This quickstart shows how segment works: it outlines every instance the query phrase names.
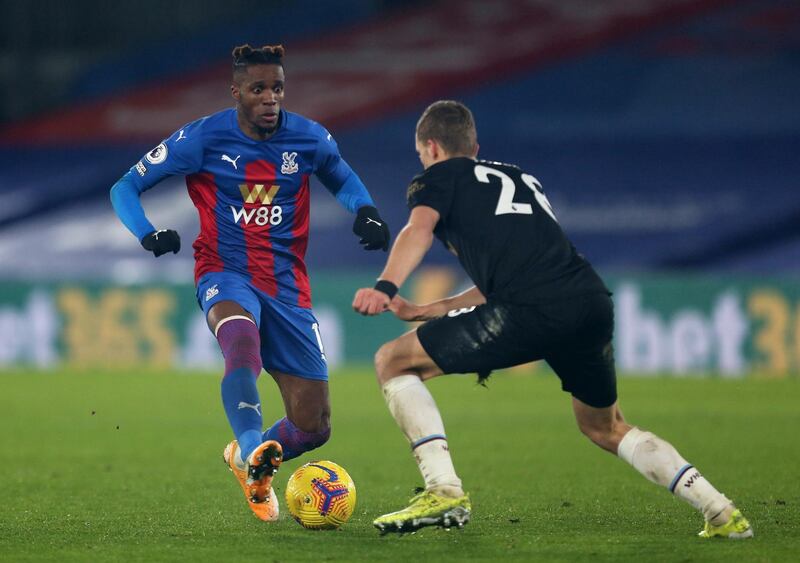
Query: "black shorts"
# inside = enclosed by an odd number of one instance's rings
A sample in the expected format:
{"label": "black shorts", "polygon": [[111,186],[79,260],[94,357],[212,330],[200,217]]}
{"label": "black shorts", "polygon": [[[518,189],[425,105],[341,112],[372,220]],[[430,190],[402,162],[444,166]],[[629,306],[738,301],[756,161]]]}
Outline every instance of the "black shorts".
{"label": "black shorts", "polygon": [[615,367],[612,342],[614,327],[613,300],[605,293],[593,293],[551,303],[536,305],[516,305],[494,301],[472,308],[452,311],[446,316],[426,322],[417,329],[417,334],[423,348],[444,373],[476,373],[486,376],[492,370],[505,368],[541,359],[546,360],[562,382],[562,389],[588,405],[599,408],[611,406],[617,400]]}

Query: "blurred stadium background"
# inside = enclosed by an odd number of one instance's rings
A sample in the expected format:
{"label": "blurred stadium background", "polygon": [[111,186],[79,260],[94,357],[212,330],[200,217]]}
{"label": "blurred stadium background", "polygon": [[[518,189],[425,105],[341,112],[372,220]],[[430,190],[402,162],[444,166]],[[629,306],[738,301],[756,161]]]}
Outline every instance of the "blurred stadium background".
{"label": "blurred stadium background", "polygon": [[[293,1],[252,0],[107,3],[88,0],[2,3],[0,135],[0,368],[118,367],[145,366],[178,369],[216,366],[220,356],[193,299],[191,242],[198,231],[197,217],[180,178],[147,192],[143,202],[155,225],[177,229],[185,240],[182,253],[153,260],[113,216],[107,190],[141,155],[184,123],[232,104],[228,94],[230,49],[241,42],[286,44],[287,108],[319,120],[334,133],[344,156],[361,175],[396,234],[406,218],[405,186],[419,167],[413,148],[413,128],[420,111],[435,98],[456,98],[468,103],[477,117],[482,158],[515,162],[540,178],[569,237],[610,282],[617,302],[617,350],[620,373],[792,378],[800,363],[800,157],[800,4],[793,0],[529,0],[406,2],[385,0]],[[355,287],[372,282],[385,256],[361,251],[350,231],[351,218],[317,182],[313,188],[309,263],[316,306],[331,363],[368,362],[379,344],[407,327],[391,319],[364,320],[348,308]],[[431,299],[467,283],[454,260],[438,247],[405,292],[418,299]]]}
{"label": "blurred stadium background", "polygon": [[[796,561],[800,526],[797,478],[800,389],[800,4],[795,0],[339,0],[335,2],[258,0],[137,2],[0,0],[0,347],[0,561],[163,561],[292,560],[426,560],[465,559],[637,561]],[[221,357],[193,297],[191,244],[199,225],[181,178],[146,192],[143,203],[153,223],[182,233],[182,253],[156,259],[142,250],[112,213],[107,190],[143,154],[186,122],[229,105],[229,51],[243,42],[286,44],[286,107],[326,124],[396,233],[406,220],[405,187],[420,167],[413,149],[413,129],[420,110],[437,98],[460,98],[476,113],[482,158],[516,162],[540,179],[568,235],[608,281],[616,296],[616,347],[624,409],[631,419],[668,437],[745,510],[758,536],[746,545],[694,541],[700,516],[599,450],[590,448],[576,430],[564,396],[544,367],[535,364],[494,378],[488,390],[448,377],[430,383],[448,426],[454,459],[475,502],[475,517],[466,534],[429,532],[396,541],[375,535],[371,518],[401,506],[417,478],[416,468],[371,379],[371,357],[381,343],[409,328],[388,316],[364,319],[349,309],[355,288],[372,283],[386,255],[362,252],[351,232],[351,217],[313,180],[309,261],[315,307],[333,374],[333,438],[316,453],[344,464],[358,484],[359,508],[342,533],[314,535],[286,520],[266,527],[252,517],[216,458],[231,434],[217,400]],[[468,284],[455,261],[438,245],[402,293],[419,301],[434,299]],[[267,424],[280,414],[274,386],[261,377]],[[275,484],[279,495],[290,473],[308,457],[288,462]]]}

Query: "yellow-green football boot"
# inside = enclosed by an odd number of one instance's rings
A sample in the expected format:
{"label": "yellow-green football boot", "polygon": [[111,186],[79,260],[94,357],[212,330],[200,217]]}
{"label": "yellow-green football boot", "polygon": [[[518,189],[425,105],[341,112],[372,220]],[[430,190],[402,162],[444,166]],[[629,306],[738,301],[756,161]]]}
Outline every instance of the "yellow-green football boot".
{"label": "yellow-green football boot", "polygon": [[471,513],[471,503],[467,494],[456,498],[440,496],[427,490],[423,491],[411,498],[409,506],[402,510],[381,516],[373,521],[373,525],[384,535],[391,532],[400,533],[412,533],[425,526],[437,526],[448,529],[452,527],[462,528],[469,521]]}
{"label": "yellow-green football boot", "polygon": [[735,509],[726,523],[719,526],[715,526],[706,521],[705,528],[698,535],[702,538],[710,539],[716,537],[735,539],[744,539],[753,537],[753,530],[748,520],[741,514],[740,510]]}

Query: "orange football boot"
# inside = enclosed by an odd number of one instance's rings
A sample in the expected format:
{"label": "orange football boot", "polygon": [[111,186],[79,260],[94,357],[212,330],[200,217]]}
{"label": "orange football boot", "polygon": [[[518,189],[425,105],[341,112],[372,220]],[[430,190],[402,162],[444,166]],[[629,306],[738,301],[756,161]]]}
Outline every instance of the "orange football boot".
{"label": "orange football boot", "polygon": [[276,521],[279,516],[279,510],[278,499],[271,485],[273,476],[282,462],[282,448],[278,442],[271,440],[264,442],[251,453],[246,462],[241,462],[238,443],[235,439],[227,445],[223,454],[223,459],[240,484],[251,509],[258,518],[264,521]]}

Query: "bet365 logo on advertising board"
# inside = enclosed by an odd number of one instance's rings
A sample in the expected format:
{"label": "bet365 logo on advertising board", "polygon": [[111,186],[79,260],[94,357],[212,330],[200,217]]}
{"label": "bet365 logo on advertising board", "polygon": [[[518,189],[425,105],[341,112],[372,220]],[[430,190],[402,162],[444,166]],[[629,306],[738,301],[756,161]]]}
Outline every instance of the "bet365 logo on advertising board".
{"label": "bet365 logo on advertising board", "polygon": [[[615,347],[618,372],[633,375],[675,375],[788,378],[800,372],[800,289],[792,279],[754,280],[674,276],[660,276],[648,278],[611,278],[608,285],[614,292],[616,319]],[[185,299],[195,291],[192,286],[147,287],[137,288],[99,285],[49,285],[4,281],[0,302],[0,367],[25,364],[46,367],[60,364],[117,366],[139,364],[208,367],[220,361],[218,347],[193,299]],[[327,299],[314,305],[325,339],[325,354],[330,366],[338,359],[369,361],[375,349],[399,328],[390,321],[373,334],[362,334],[350,307],[351,293],[341,293],[341,286],[357,286],[358,281],[340,271],[315,277],[317,296],[328,294]],[[440,272],[429,280],[447,296]],[[426,291],[424,300],[441,295]],[[457,283],[456,273],[447,287]],[[344,339],[349,335],[346,358]],[[356,322],[345,331],[345,323]]]}
{"label": "bet365 logo on advertising board", "polygon": [[277,225],[282,222],[282,208],[278,205],[272,205],[272,202],[280,188],[277,184],[268,187],[264,184],[240,184],[239,186],[244,204],[261,204],[257,207],[242,207],[238,209],[234,206],[230,206],[233,216],[234,222],[249,225],[252,221],[256,226]]}
{"label": "bet365 logo on advertising board", "polygon": [[740,377],[750,373],[768,377],[786,377],[794,370],[800,369],[800,295],[791,282],[778,280],[768,283],[729,282],[724,278],[708,280],[698,278],[664,277],[655,282],[626,280],[613,284],[617,326],[615,344],[617,365],[621,372],[641,374],[719,374],[724,377]]}

